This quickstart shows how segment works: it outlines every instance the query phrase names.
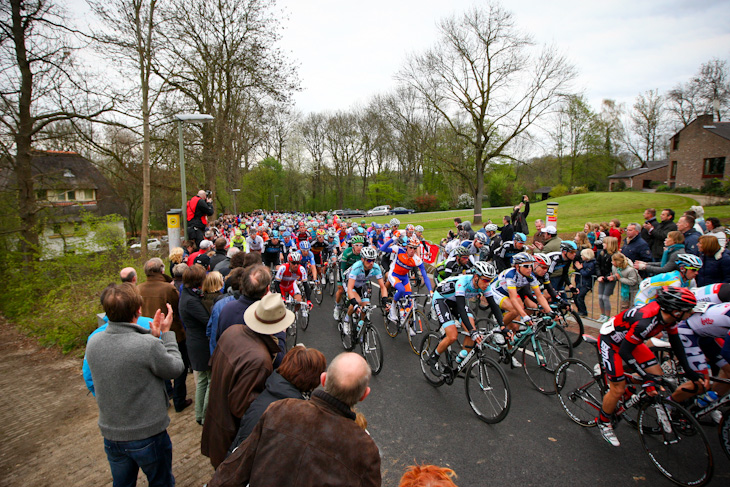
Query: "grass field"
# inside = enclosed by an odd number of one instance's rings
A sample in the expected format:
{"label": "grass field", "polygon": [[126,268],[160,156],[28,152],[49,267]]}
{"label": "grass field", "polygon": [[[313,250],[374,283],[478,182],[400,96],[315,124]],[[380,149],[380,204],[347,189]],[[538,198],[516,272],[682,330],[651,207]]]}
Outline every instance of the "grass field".
{"label": "grass field", "polygon": [[[582,230],[586,222],[604,222],[617,217],[623,227],[632,222],[643,223],[643,211],[649,207],[657,208],[658,212],[663,208],[672,208],[677,214],[675,221],[691,206],[698,204],[691,196],[661,193],[623,192],[617,193],[590,193],[553,198],[547,201],[559,203],[557,227],[559,234],[565,235]],[[450,229],[454,228],[453,219],[460,216],[464,221],[471,221],[473,217],[473,210],[454,210],[450,211],[418,213],[410,215],[397,215],[403,226],[409,223],[422,225],[424,229],[424,237],[433,242],[437,242],[447,234]],[[723,223],[730,219],[730,205],[705,207],[705,217],[718,217]],[[538,218],[546,219],[546,201],[531,204],[530,213],[528,217],[531,233],[534,232],[533,221]],[[502,216],[512,213],[510,207],[500,209],[483,209],[483,221],[491,220],[501,226]],[[385,217],[366,217],[368,222],[387,223],[393,216]]]}

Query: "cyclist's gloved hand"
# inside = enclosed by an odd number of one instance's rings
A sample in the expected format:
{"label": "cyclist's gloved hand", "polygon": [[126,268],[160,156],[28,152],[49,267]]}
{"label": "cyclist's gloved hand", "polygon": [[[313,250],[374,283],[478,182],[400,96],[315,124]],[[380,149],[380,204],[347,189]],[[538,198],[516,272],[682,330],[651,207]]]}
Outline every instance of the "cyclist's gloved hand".
{"label": "cyclist's gloved hand", "polygon": [[653,374],[646,373],[643,378],[642,388],[647,389],[654,389],[658,386],[661,381],[661,377]]}
{"label": "cyclist's gloved hand", "polygon": [[558,315],[558,313],[556,312],[551,311],[551,312],[547,314],[549,315],[551,319],[555,319]]}
{"label": "cyclist's gloved hand", "polygon": [[390,298],[388,297],[381,297],[381,306],[384,307],[390,302]]}
{"label": "cyclist's gloved hand", "polygon": [[478,329],[474,328],[472,331],[471,329],[470,336],[473,341],[478,342],[480,337],[480,333],[479,333]]}

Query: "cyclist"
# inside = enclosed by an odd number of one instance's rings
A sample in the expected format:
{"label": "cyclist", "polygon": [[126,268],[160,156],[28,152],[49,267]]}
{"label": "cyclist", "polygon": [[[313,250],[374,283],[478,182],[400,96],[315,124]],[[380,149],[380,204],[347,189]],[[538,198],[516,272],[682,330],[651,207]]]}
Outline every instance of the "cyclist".
{"label": "cyclist", "polygon": [[718,304],[730,301],[730,284],[724,283],[719,283],[717,284],[713,284],[697,288],[693,288],[692,290],[696,297],[698,302],[708,302],[712,304]]}
{"label": "cyclist", "polygon": [[315,240],[311,245],[311,250],[313,254],[318,277],[324,275],[324,271],[323,267],[327,265],[327,260],[329,244],[325,240],[326,231],[322,229],[318,229],[316,232],[316,236]]}
{"label": "cyclist", "polygon": [[263,250],[264,242],[263,238],[260,234],[260,231],[256,233],[252,233],[247,237],[246,241],[248,252],[256,252],[260,254]]}
{"label": "cyclist", "polygon": [[337,283],[338,287],[335,297],[335,304],[333,314],[334,320],[339,320],[340,316],[341,308],[340,302],[345,291],[343,282],[344,278],[347,274],[348,269],[351,267],[361,259],[360,255],[364,245],[364,237],[356,236],[351,239],[350,247],[344,249],[340,257],[340,275]]}
{"label": "cyclist", "polygon": [[[307,275],[311,275],[313,280],[317,280],[317,270],[313,253],[310,250],[311,246],[308,240],[304,240],[299,243],[299,249],[302,264],[307,272]],[[307,299],[307,303],[310,308],[312,307],[311,298],[311,294],[312,290],[308,279],[303,280],[303,285]]]}
{"label": "cyclist", "polygon": [[577,245],[574,241],[565,240],[560,243],[560,251],[552,252],[547,254],[550,258],[552,262],[549,271],[551,283],[553,288],[558,291],[562,290],[569,281],[569,272],[570,266],[577,258],[580,262],[577,252]]}
{"label": "cyclist", "polygon": [[301,265],[301,254],[297,251],[292,251],[288,257],[288,263],[279,267],[275,275],[274,280],[277,284],[283,299],[286,299],[287,295],[291,295],[298,302],[302,302],[302,295],[298,283],[306,282],[306,270]]}
{"label": "cyclist", "polygon": [[304,221],[300,221],[298,225],[298,229],[295,234],[295,238],[297,242],[297,244],[301,244],[301,242],[305,241],[309,242],[310,236],[306,228],[306,225]]}
{"label": "cyclist", "polygon": [[482,339],[475,325],[474,317],[468,307],[467,300],[474,298],[486,298],[494,316],[501,326],[501,312],[489,289],[491,282],[496,278],[496,268],[492,263],[482,262],[477,262],[472,269],[472,274],[451,277],[440,283],[434,292],[432,305],[439,323],[444,331],[444,337],[426,361],[435,375],[440,375],[439,364],[439,357],[450,345],[456,341],[458,335],[457,326],[457,321],[461,321],[461,326],[469,333],[469,337],[464,339],[464,347],[468,350],[472,349],[475,342],[479,343]]}
{"label": "cyclist", "polygon": [[513,240],[503,242],[499,249],[494,254],[493,260],[496,265],[499,272],[501,272],[509,268],[513,256],[517,254],[525,251],[526,235],[517,231],[513,236]]}
{"label": "cyclist", "polygon": [[263,264],[267,266],[272,270],[276,270],[282,262],[284,250],[284,244],[279,239],[279,233],[277,230],[273,230],[270,238],[264,245],[264,249],[262,255]]}
{"label": "cyclist", "polygon": [[634,302],[634,306],[642,306],[653,301],[655,298],[659,289],[665,286],[680,287],[691,287],[699,271],[703,264],[700,258],[691,254],[683,253],[676,256],[676,262],[678,270],[660,274],[651,277],[643,280],[640,284]]}
{"label": "cyclist", "polygon": [[234,228],[234,234],[231,240],[231,245],[235,246],[241,251],[246,251],[246,239],[243,234],[240,228]]}
{"label": "cyclist", "polygon": [[[540,291],[540,283],[533,273],[535,258],[525,252],[520,252],[512,258],[513,267],[502,271],[491,285],[490,290],[501,309],[506,311],[503,318],[506,329],[511,332],[524,331],[531,319],[525,309],[525,303],[530,307],[537,306],[530,299],[525,297],[523,302],[523,297],[528,295],[525,289],[531,291],[538,303],[546,313],[553,313],[544,296]],[[521,318],[513,323],[514,318]]]}
{"label": "cyclist", "polygon": [[380,287],[381,305],[386,308],[388,298],[383,278],[383,274],[378,264],[374,263],[377,257],[377,251],[371,247],[365,247],[360,251],[361,260],[357,262],[349,269],[347,289],[347,296],[349,300],[349,305],[344,326],[344,332],[348,335],[350,318],[356,306],[361,306],[365,303],[370,303],[371,287],[368,280],[374,278]]}
{"label": "cyclist", "polygon": [[[403,297],[411,294],[411,288],[408,275],[409,271],[414,268],[419,268],[429,293],[433,292],[431,283],[424,265],[422,259],[415,254],[421,242],[414,236],[407,240],[405,250],[402,246],[394,245],[392,239],[385,243],[380,250],[383,252],[395,254],[391,270],[389,274],[388,279],[391,285],[396,291],[393,300],[398,301]],[[398,321],[395,306],[392,306],[388,316],[391,321]],[[411,335],[415,335],[415,330],[408,328]]]}
{"label": "cyclist", "polygon": [[434,279],[437,284],[451,277],[460,275],[467,272],[473,267],[474,263],[469,253],[468,247],[458,246],[454,251],[453,255],[443,262],[438,265],[434,273]]}
{"label": "cyclist", "polygon": [[613,446],[621,446],[611,424],[612,416],[619,400],[623,397],[626,386],[626,378],[624,374],[624,362],[634,371],[638,373],[642,382],[642,387],[651,395],[657,395],[656,387],[657,377],[663,374],[656,358],[644,341],[666,331],[673,350],[680,363],[691,380],[698,380],[702,376],[690,369],[677,329],[677,323],[689,317],[697,303],[694,294],[687,288],[664,286],[657,292],[655,301],[643,306],[631,308],[610,319],[601,326],[598,344],[603,365],[608,379],[609,389],[604,398],[596,423],[604,439]]}
{"label": "cyclist", "polygon": [[[465,240],[461,242],[460,247],[463,247],[467,249],[470,256],[472,256],[472,262],[479,261],[480,259],[480,254],[483,249],[488,241],[488,236],[484,233],[476,233],[474,240]],[[451,256],[455,255],[456,250],[458,250],[459,246],[451,252]]]}
{"label": "cyclist", "polygon": [[284,231],[282,235],[283,239],[282,243],[284,248],[284,252],[283,252],[285,259],[290,252],[297,250],[296,242],[291,237],[291,233],[288,231]]}

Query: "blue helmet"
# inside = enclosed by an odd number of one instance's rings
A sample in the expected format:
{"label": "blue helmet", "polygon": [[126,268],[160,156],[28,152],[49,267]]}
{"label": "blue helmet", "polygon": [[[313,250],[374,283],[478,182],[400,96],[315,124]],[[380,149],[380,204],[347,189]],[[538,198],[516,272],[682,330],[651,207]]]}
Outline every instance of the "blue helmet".
{"label": "blue helmet", "polygon": [[302,250],[309,250],[311,246],[310,247],[310,243],[306,240],[304,240],[299,243],[299,249]]}
{"label": "blue helmet", "polygon": [[572,251],[576,251],[577,253],[577,244],[573,241],[569,240],[565,240],[561,242],[560,246],[561,250],[568,251],[568,252]]}
{"label": "blue helmet", "polygon": [[284,233],[283,231],[283,237],[291,237],[291,233],[289,231],[285,231]]}
{"label": "blue helmet", "polygon": [[526,242],[527,238],[525,234],[520,232],[516,232],[515,234],[514,232],[513,241],[516,242],[522,242],[522,243]]}

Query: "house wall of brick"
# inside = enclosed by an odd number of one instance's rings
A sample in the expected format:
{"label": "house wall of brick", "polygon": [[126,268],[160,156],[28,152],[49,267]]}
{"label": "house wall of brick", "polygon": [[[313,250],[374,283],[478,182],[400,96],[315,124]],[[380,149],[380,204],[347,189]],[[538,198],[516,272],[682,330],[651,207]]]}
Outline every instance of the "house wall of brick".
{"label": "house wall of brick", "polygon": [[[730,174],[730,141],[703,128],[706,125],[713,125],[712,115],[705,115],[698,118],[670,139],[670,151],[668,157],[670,162],[669,169],[673,161],[677,161],[676,178],[670,179],[670,184],[675,183],[677,187],[687,187],[700,188],[711,178],[703,177],[704,160],[708,158],[725,157],[726,159],[724,176]],[[674,149],[675,137],[679,136],[678,147]]]}
{"label": "house wall of brick", "polygon": [[644,181],[657,181],[662,184],[666,183],[668,175],[668,166],[664,166],[635,176],[631,178],[622,178],[610,179],[609,186],[609,190],[613,190],[614,186],[620,181],[624,182],[627,188],[636,190],[640,190],[644,188]]}

